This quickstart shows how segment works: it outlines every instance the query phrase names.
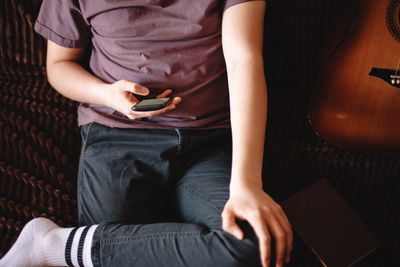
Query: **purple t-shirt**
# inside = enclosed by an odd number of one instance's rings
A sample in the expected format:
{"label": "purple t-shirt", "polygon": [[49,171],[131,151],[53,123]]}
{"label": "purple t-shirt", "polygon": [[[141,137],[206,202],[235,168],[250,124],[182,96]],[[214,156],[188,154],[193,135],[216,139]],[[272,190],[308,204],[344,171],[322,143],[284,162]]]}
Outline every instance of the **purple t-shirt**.
{"label": "purple t-shirt", "polygon": [[160,116],[135,120],[130,120],[122,114],[108,107],[85,103],[80,103],[78,111],[78,121],[79,125],[95,122],[114,127],[161,128],[165,129],[182,128],[230,128],[228,88],[225,63],[222,50],[221,37],[222,14],[229,7],[247,0],[119,0],[43,0],[39,15],[35,25],[35,30],[44,37],[62,46],[71,48],[91,46],[90,71],[104,81],[110,83],[123,79],[133,81],[149,88],[153,97],[166,89],[173,89],[173,96],[182,96],[182,102],[173,110]]}

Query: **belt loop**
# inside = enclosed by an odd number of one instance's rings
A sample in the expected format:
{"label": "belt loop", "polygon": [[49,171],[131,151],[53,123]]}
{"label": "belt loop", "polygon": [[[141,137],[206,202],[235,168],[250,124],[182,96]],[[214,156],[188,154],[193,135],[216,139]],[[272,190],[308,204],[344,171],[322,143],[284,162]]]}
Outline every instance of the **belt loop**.
{"label": "belt loop", "polygon": [[182,131],[179,129],[175,128],[175,132],[176,132],[178,137],[177,146],[178,153],[179,155],[182,149],[183,135]]}

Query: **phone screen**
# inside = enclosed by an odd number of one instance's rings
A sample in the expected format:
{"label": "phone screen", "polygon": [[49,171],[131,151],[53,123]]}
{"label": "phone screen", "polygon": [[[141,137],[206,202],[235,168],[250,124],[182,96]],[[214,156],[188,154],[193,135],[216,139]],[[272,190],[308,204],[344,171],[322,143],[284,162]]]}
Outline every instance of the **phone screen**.
{"label": "phone screen", "polygon": [[170,96],[166,98],[162,98],[146,99],[142,100],[136,104],[132,107],[132,110],[137,111],[148,111],[161,109],[168,105],[171,100]]}

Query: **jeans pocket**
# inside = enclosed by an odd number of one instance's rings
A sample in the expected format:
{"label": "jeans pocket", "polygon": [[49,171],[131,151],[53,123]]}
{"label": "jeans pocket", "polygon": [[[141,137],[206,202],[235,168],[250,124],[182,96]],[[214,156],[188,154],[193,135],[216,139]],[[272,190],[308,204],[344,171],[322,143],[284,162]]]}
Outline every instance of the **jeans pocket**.
{"label": "jeans pocket", "polygon": [[81,136],[82,140],[81,155],[82,157],[82,155],[86,149],[91,143],[92,141],[92,137],[93,133],[99,124],[95,123],[97,122],[91,122],[93,123],[86,124],[82,126],[81,127]]}
{"label": "jeans pocket", "polygon": [[82,186],[84,182],[83,172],[85,167],[85,161],[84,163],[85,153],[86,152],[88,145],[89,147],[92,142],[92,135],[95,129],[95,128],[98,124],[94,122],[87,124],[81,126],[81,136],[82,140],[81,145],[81,152],[80,156],[78,169],[77,184],[77,191],[78,217],[80,222],[81,222],[82,212],[81,205],[80,205],[82,201]]}

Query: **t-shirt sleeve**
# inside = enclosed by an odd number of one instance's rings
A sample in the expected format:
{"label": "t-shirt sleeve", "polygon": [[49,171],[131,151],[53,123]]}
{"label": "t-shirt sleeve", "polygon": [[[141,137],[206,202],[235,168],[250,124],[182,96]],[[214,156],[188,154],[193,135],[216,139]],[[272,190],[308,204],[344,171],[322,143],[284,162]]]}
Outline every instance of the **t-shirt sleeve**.
{"label": "t-shirt sleeve", "polygon": [[78,0],[43,0],[34,28],[36,32],[45,38],[65,47],[72,48],[85,47],[90,41],[91,33],[89,24],[87,22],[84,18],[81,11]]}
{"label": "t-shirt sleeve", "polygon": [[225,0],[224,2],[224,6],[223,11],[226,11],[228,8],[240,3],[252,1],[267,1],[265,0]]}

